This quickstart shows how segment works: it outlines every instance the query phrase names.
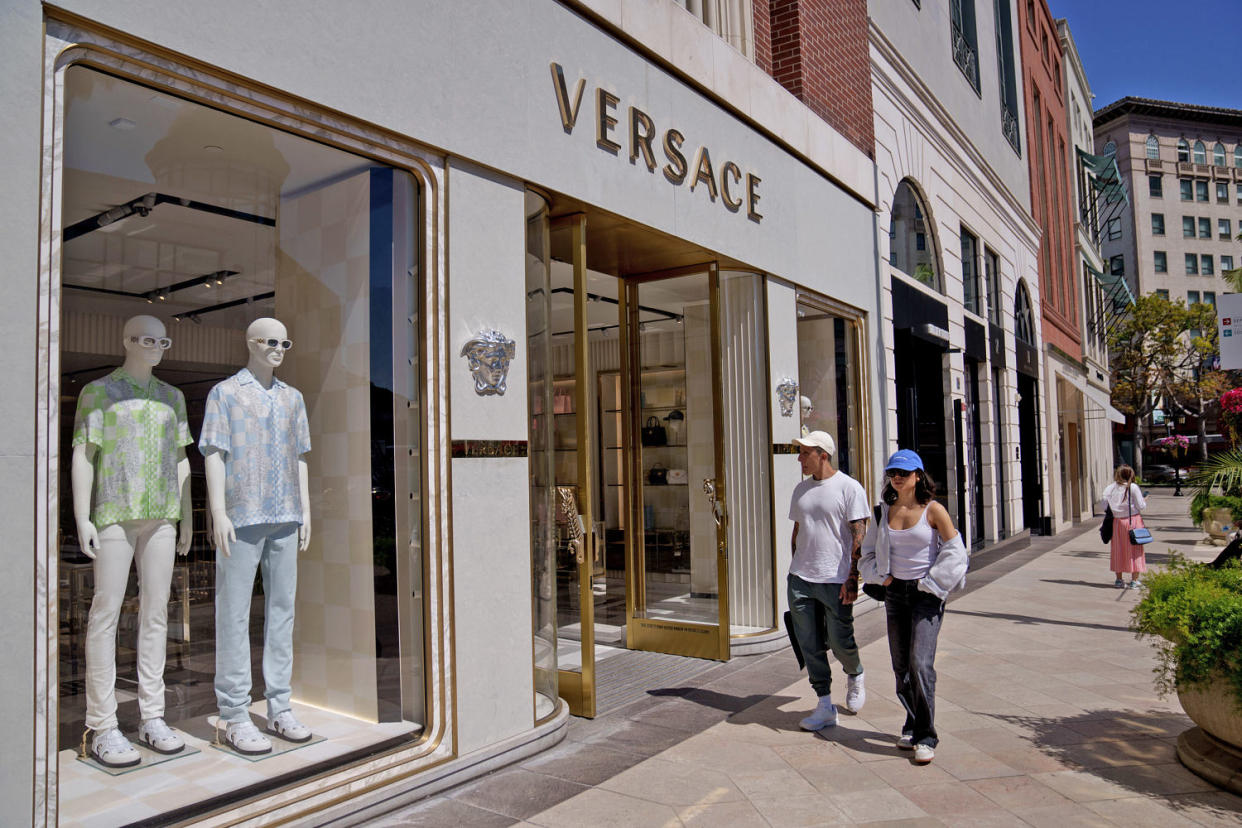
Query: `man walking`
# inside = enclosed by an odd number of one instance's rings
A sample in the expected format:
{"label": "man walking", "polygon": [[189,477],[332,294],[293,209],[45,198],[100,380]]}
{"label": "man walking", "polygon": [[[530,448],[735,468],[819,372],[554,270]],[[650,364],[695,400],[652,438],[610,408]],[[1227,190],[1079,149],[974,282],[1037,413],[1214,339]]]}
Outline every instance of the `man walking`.
{"label": "man walking", "polygon": [[870,511],[864,489],[858,482],[832,466],[835,447],[832,437],[824,431],[813,431],[795,441],[803,475],[810,475],[794,488],[788,517],[795,522],[791,542],[793,556],[788,578],[788,600],[794,633],[805,660],[811,685],[819,697],[817,708],[799,723],[804,730],[815,731],[837,724],[837,713],[830,694],[832,676],[826,652],[830,647],[848,678],[845,708],[856,713],[865,703],[863,669],[854,635],[852,605],[857,598],[860,549]]}

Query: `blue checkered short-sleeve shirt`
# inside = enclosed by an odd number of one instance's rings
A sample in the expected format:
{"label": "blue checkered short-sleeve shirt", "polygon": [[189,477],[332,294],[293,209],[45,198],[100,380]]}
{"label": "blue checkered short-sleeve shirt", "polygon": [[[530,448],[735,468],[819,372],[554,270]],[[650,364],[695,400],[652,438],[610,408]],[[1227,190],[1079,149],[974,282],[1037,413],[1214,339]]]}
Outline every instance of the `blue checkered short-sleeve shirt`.
{"label": "blue checkered short-sleeve shirt", "polygon": [[235,527],[272,523],[302,523],[298,465],[299,457],[311,449],[307,412],[301,392],[276,379],[267,390],[246,368],[218,384],[208,394],[199,446],[204,455],[216,450],[224,455],[226,512]]}

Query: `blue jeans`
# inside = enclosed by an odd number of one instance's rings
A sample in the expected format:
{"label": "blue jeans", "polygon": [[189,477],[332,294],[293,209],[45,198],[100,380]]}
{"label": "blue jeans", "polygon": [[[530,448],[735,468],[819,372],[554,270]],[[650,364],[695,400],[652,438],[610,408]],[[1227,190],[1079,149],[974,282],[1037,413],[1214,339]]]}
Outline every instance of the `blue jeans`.
{"label": "blue jeans", "polygon": [[935,747],[938,743],[934,722],[936,672],[933,666],[938,636],[944,612],[944,602],[934,595],[919,590],[916,582],[894,579],[886,589],[887,628],[891,659],[896,680],[896,694],[907,714],[901,733],[911,735],[914,743]]}
{"label": "blue jeans", "polygon": [[856,675],[863,672],[853,628],[852,605],[845,605],[840,602],[841,583],[812,583],[790,573],[787,580],[787,595],[794,631],[803,654],[810,682],[817,695],[821,697],[829,695],[831,686],[831,672],[826,652],[830,647],[846,675]]}
{"label": "blue jeans", "polygon": [[296,587],[299,525],[295,523],[252,525],[235,529],[237,540],[230,544],[231,558],[217,550],[216,573],[216,672],[214,684],[221,722],[229,723],[249,720],[252,684],[249,630],[256,569],[261,569],[264,591],[264,637],[262,666],[268,719],[290,708],[292,661],[292,640]]}

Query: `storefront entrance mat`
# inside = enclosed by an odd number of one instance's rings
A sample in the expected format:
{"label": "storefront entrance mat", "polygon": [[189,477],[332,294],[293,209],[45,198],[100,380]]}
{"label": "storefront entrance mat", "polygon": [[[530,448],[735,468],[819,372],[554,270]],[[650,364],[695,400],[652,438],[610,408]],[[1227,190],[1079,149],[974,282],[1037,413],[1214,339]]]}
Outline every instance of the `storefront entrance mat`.
{"label": "storefront entrance mat", "polygon": [[80,762],[112,776],[118,776],[143,770],[147,768],[200,753],[199,749],[187,743],[182,750],[174,754],[162,754],[151,750],[134,739],[132,743],[141,755],[141,761],[136,765],[128,767],[109,767],[102,764],[89,754],[85,758],[75,750],[75,758]]}
{"label": "storefront entrance mat", "polygon": [[294,742],[286,740],[267,731],[263,731],[263,735],[267,737],[272,743],[272,750],[268,753],[253,755],[242,754],[224,742],[224,733],[222,729],[219,743],[212,741],[211,746],[215,749],[227,754],[253,762],[257,762],[273,758],[312,745],[325,741],[325,737],[312,734],[311,738],[304,742]]}

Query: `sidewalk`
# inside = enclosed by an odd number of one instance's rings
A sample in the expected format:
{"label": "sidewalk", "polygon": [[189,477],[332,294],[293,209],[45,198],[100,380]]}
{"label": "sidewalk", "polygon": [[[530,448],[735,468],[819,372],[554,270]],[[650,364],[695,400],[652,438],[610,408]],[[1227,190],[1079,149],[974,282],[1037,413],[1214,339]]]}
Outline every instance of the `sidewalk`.
{"label": "sidewalk", "polygon": [[[1086,825],[1165,826],[1242,824],[1242,799],[1216,789],[1177,763],[1175,737],[1191,725],[1174,698],[1158,699],[1153,689],[1154,647],[1127,632],[1128,614],[1139,593],[1113,589],[1107,551],[1091,523],[1061,536],[1034,539],[1031,546],[973,572],[969,590],[949,603],[937,656],[937,727],[942,738],[933,764],[920,768],[892,744],[904,716],[895,700],[882,611],[864,613],[855,623],[868,676],[868,700],[860,716],[841,715],[838,726],[815,734],[799,731],[797,722],[814,706],[814,695],[788,652],[733,661],[697,677],[692,686],[655,690],[652,697],[594,721],[574,719],[566,742],[537,757],[373,822],[381,826],[792,826],[848,824],[1069,826]],[[1146,518],[1156,538],[1148,565],[1163,563],[1169,548],[1202,561],[1216,555],[1186,517],[1188,498],[1153,489]]]}

